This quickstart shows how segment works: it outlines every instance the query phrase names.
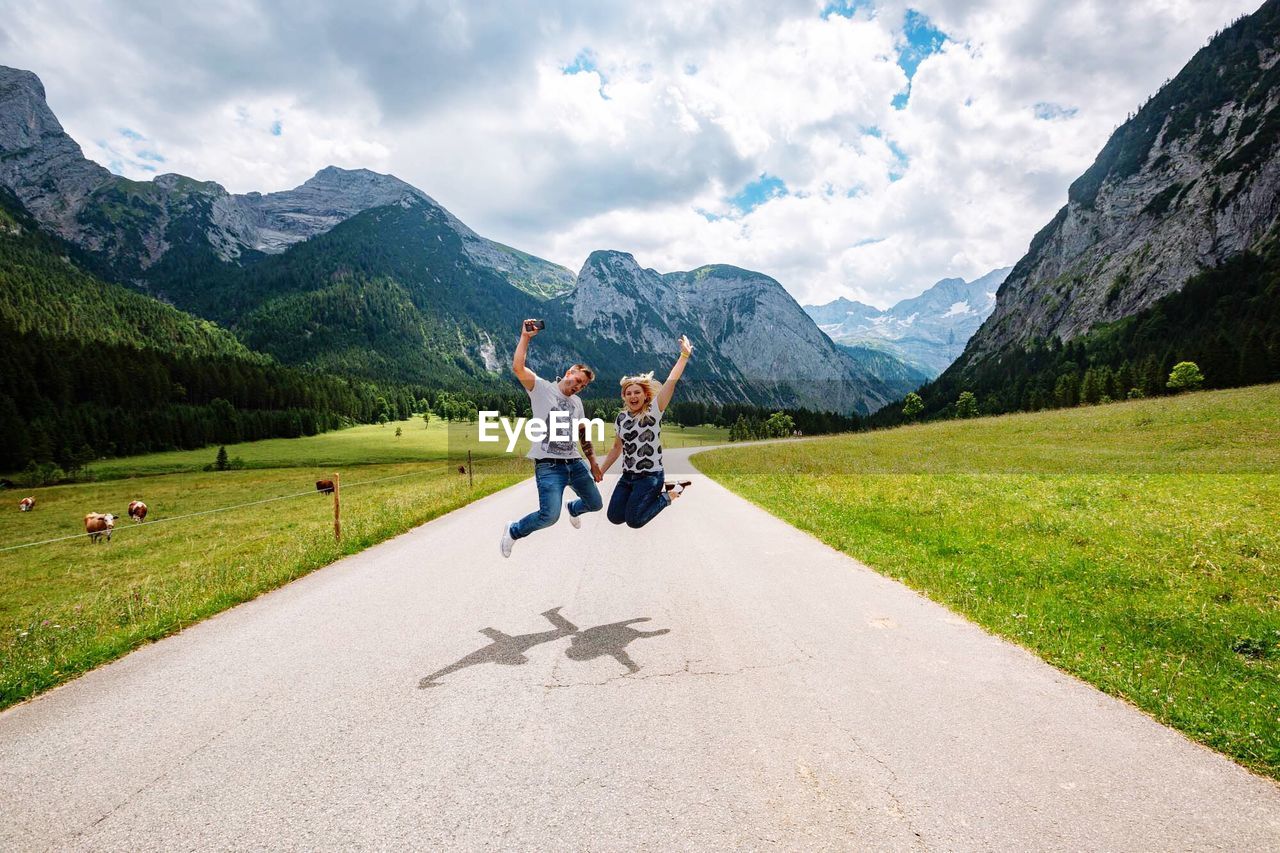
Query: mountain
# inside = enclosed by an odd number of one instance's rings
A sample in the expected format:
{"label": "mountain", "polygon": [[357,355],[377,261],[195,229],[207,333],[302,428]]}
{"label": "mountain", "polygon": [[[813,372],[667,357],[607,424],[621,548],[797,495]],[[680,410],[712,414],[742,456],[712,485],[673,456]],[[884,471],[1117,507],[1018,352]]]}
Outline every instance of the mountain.
{"label": "mountain", "polygon": [[7,187],[44,226],[83,251],[88,269],[231,329],[244,344],[288,364],[380,381],[448,387],[506,388],[511,384],[506,369],[521,319],[539,315],[549,322],[535,349],[535,367],[550,376],[576,360],[589,361],[606,377],[647,367],[662,371],[675,354],[678,333],[692,335],[703,359],[688,372],[687,393],[705,400],[869,412],[901,393],[831,344],[777,282],[757,273],[716,266],[660,276],[621,253],[594,253],[577,276],[554,264],[479,236],[428,195],[390,175],[328,167],[293,191],[232,195],[218,184],[167,174],[145,183],[120,178],[86,160],[49,109],[39,80],[30,73],[0,67],[0,186]]}
{"label": "mountain", "polygon": [[9,191],[0,188],[0,365],[0,433],[0,471],[18,470],[34,459],[72,466],[92,458],[270,437],[309,434],[355,420],[370,420],[382,410],[408,414],[414,402],[407,394],[372,384],[288,368],[248,348],[231,332],[122,286],[100,280],[85,268],[83,251],[46,232]]}
{"label": "mountain", "polygon": [[878,350],[896,357],[927,379],[932,379],[948,367],[995,306],[997,290],[1010,272],[1010,267],[996,270],[970,282],[957,278],[940,280],[918,296],[901,301],[885,311],[854,301],[841,298],[821,306],[805,306],[805,310],[834,341],[858,348],[859,353],[867,349]]}
{"label": "mountain", "polygon": [[926,394],[927,410],[940,411],[962,390],[974,390],[988,412],[1097,400],[1099,382],[1109,387],[1105,395],[1164,391],[1162,378],[1177,359],[1200,362],[1210,388],[1278,377],[1266,365],[1280,356],[1276,239],[1280,199],[1280,0],[1268,0],[1257,12],[1238,21],[1216,36],[1111,136],[1090,168],[1069,187],[1067,203],[1038,234],[999,290],[995,310],[970,341],[961,357]]}
{"label": "mountain", "polygon": [[831,329],[836,331],[845,324],[856,324],[867,322],[883,313],[881,310],[861,302],[840,297],[833,301],[820,306],[810,305],[802,306],[808,315],[825,331]]}
{"label": "mountain", "polygon": [[837,344],[838,348],[845,353],[858,364],[881,381],[892,393],[892,400],[900,399],[929,381],[934,377],[906,362],[896,355],[876,347],[853,344]]}
{"label": "mountain", "polygon": [[617,374],[651,368],[660,378],[674,360],[678,335],[687,333],[695,347],[695,357],[683,381],[703,398],[869,413],[895,396],[894,390],[833,345],[778,282],[762,274],[724,265],[704,266],[691,271],[662,274],[639,266],[631,254],[615,251],[592,252],[579,273],[576,288],[560,301],[571,313],[573,327],[579,335],[600,345],[600,360]]}
{"label": "mountain", "polygon": [[[215,267],[279,253],[364,211],[415,197],[439,208],[425,193],[394,177],[365,170],[323,169],[296,189],[272,193],[231,194],[215,182],[199,181],[176,174],[160,175],[150,182],[133,181],[113,174],[84,157],[80,146],[67,135],[47,104],[42,83],[31,72],[0,66],[0,184],[13,192],[32,215],[62,237],[101,256],[107,268],[120,277],[162,289],[195,266]],[[571,288],[574,274],[564,268],[480,237],[460,222],[449,217],[470,262],[504,275],[511,284],[545,299]]]}

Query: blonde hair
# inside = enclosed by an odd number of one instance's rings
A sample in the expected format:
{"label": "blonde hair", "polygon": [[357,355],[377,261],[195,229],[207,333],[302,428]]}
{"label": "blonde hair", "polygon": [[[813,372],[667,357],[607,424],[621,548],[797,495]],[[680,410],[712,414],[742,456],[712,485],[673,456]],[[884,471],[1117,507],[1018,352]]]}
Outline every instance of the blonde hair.
{"label": "blonde hair", "polygon": [[[661,385],[653,376],[653,371],[647,373],[621,377],[620,384],[621,391],[625,391],[629,385],[640,385],[643,391],[645,399],[640,411],[646,411],[660,391]],[[624,400],[624,411],[630,411],[626,405]]]}

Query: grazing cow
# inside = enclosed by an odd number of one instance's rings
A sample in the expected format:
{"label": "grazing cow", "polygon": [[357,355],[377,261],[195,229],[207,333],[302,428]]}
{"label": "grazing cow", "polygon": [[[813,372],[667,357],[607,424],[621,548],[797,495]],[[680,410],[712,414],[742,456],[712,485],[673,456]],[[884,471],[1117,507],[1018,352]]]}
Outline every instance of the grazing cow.
{"label": "grazing cow", "polygon": [[25,497],[19,503],[20,511],[25,512],[31,511],[34,507],[36,502],[34,497]]}
{"label": "grazing cow", "polygon": [[331,480],[317,480],[315,486],[317,491],[327,494],[334,492],[334,482]]}
{"label": "grazing cow", "polygon": [[116,518],[113,514],[88,513],[84,518],[86,532],[92,542],[96,543],[104,533],[109,543]]}
{"label": "grazing cow", "polygon": [[146,504],[139,500],[133,500],[128,506],[127,514],[136,524],[144,521],[148,511]]}

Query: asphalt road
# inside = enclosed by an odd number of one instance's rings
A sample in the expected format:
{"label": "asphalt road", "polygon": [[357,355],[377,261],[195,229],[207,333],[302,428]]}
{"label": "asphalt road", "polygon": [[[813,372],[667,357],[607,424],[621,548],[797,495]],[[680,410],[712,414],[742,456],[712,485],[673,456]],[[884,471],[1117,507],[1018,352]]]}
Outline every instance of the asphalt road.
{"label": "asphalt road", "polygon": [[567,521],[518,543],[510,561],[497,552],[501,525],[537,504],[527,481],[146,648],[0,716],[0,847],[7,849],[409,848],[424,849],[1258,850],[1280,848],[1280,788],[1105,696],[698,477],[689,494],[642,531],[611,527],[600,513],[575,531]]}

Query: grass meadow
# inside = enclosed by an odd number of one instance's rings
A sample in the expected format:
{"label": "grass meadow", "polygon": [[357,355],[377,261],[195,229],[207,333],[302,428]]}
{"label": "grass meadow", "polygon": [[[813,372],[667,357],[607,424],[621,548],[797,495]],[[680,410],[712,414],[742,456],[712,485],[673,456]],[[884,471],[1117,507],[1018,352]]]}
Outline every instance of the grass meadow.
{"label": "grass meadow", "polygon": [[1042,413],[934,423],[809,441],[708,451],[695,457],[697,467],[770,512],[1072,673],[1262,774],[1280,779],[1280,384]]}
{"label": "grass meadow", "polygon": [[[101,461],[90,466],[96,482],[5,491],[7,508],[0,513],[0,709],[16,703],[168,634],[530,476],[524,442],[511,457],[502,446],[476,442],[476,424],[414,420],[368,425],[303,438],[266,440],[226,446],[230,458],[243,460],[244,468],[219,472],[202,470],[216,457],[217,447]],[[91,544],[83,534],[83,516],[91,511],[124,515],[134,497],[147,503],[150,515],[143,525],[119,519],[111,543]],[[723,441],[725,429],[672,427],[664,436],[672,447]],[[314,482],[341,473],[342,542],[334,541],[332,497],[314,492]],[[171,521],[179,517],[283,496],[282,500]],[[17,501],[28,494],[38,499],[35,511],[19,513]],[[472,450],[474,485],[457,468]],[[6,551],[7,546],[66,537],[73,539]]]}
{"label": "grass meadow", "polygon": [[[433,417],[429,424],[414,419],[379,425],[364,425],[302,438],[265,440],[227,445],[228,457],[241,459],[246,469],[293,467],[313,467],[380,464],[419,463],[429,460],[464,460],[469,449],[475,457],[505,457],[506,439],[497,444],[478,442],[476,422],[448,422]],[[216,458],[217,446],[197,450],[171,451],[95,462],[89,468],[101,480],[186,472],[199,472]],[[727,440],[728,430],[711,426],[685,427],[670,426],[664,429],[664,442],[670,448],[720,443]],[[610,423],[606,428],[606,446],[596,454],[603,457],[614,434]],[[520,440],[516,452],[522,456],[528,449],[528,441]],[[395,437],[396,428],[401,428],[401,436]]]}

